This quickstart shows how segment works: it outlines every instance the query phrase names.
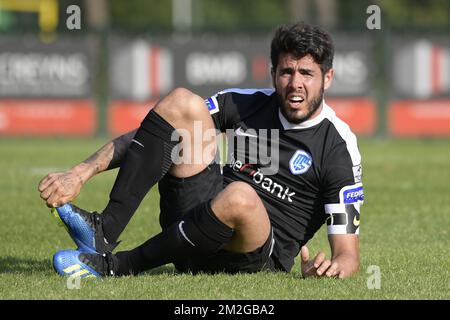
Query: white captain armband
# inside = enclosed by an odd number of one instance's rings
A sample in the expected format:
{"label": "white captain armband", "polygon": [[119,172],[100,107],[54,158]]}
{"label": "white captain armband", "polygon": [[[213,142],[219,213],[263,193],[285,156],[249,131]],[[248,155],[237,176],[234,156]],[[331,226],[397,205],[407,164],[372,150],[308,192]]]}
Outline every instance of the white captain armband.
{"label": "white captain armband", "polygon": [[328,234],[359,234],[360,214],[360,207],[364,201],[364,192],[362,183],[356,183],[356,184],[343,187],[339,193],[339,203],[325,205],[325,212],[328,216],[326,221],[327,225]]}
{"label": "white captain armband", "polygon": [[325,204],[325,212],[328,216],[326,221],[327,227],[327,231],[329,235],[336,234],[359,234],[360,215],[359,210],[359,205],[349,204]]}

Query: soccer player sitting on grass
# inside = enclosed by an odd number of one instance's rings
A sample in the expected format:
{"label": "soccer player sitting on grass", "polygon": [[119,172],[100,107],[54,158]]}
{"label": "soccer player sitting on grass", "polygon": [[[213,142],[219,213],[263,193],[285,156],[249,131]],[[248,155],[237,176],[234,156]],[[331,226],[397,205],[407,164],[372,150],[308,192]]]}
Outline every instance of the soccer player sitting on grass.
{"label": "soccer player sitting on grass", "polygon": [[[346,277],[355,273],[359,266],[359,211],[364,198],[361,180],[361,161],[356,138],[347,125],[339,119],[323,99],[324,91],[330,87],[334,73],[332,66],[334,51],[331,36],[319,28],[301,23],[280,26],[276,31],[271,44],[271,73],[274,89],[231,89],[223,91],[206,100],[185,89],[176,89],[159,101],[143,120],[139,128],[113,140],[86,160],[65,172],[51,173],[41,180],[38,189],[47,206],[54,207],[79,249],[57,252],[53,258],[54,269],[61,275],[104,276],[134,275],[171,262],[182,272],[256,272],[264,270],[290,272],[295,258],[300,252],[302,276]],[[113,253],[119,237],[149,190],[158,183],[160,197],[160,222],[162,231],[135,249]],[[101,214],[88,212],[70,203],[78,194],[83,184],[96,174],[116,167],[120,167],[106,207]],[[201,141],[189,139],[174,139],[180,131],[193,137],[200,124],[203,133],[216,129],[228,133],[228,139],[247,139],[244,144],[238,142],[228,147],[228,163],[221,169],[216,160],[216,148],[211,148],[198,162],[175,161],[174,154],[193,155],[195,148],[207,149],[216,138],[215,134]],[[326,221],[332,257],[327,259],[322,252],[310,260],[306,244]],[[253,158],[251,150],[252,139],[276,147],[269,157],[276,170],[269,171],[262,153]]]}

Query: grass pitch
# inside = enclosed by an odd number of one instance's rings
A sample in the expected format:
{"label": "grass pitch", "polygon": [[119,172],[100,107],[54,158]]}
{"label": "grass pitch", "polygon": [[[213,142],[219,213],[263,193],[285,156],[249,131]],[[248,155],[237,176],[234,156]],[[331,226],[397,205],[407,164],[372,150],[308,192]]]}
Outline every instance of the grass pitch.
{"label": "grass pitch", "polygon": [[[361,270],[357,276],[342,281],[334,279],[301,279],[298,260],[291,273],[268,273],[233,275],[178,275],[171,264],[139,276],[98,280],[93,279],[81,281],[79,289],[68,289],[67,280],[56,275],[51,266],[52,255],[58,250],[74,248],[73,243],[63,228],[60,228],[39,197],[37,186],[41,178],[50,171],[63,170],[84,159],[103,144],[105,140],[26,140],[1,138],[0,146],[0,299],[236,299],[450,299],[450,140],[360,140],[360,150],[363,157],[364,182],[366,199],[361,216]],[[133,248],[160,231],[158,216],[158,195],[155,187],[146,198],[121,237],[123,241],[118,250]],[[89,210],[100,210],[105,207],[117,170],[97,176],[87,184],[75,203]],[[324,226],[309,244],[311,254],[323,250],[330,254]],[[377,284],[371,277],[375,268],[380,271],[379,289],[369,287]]]}

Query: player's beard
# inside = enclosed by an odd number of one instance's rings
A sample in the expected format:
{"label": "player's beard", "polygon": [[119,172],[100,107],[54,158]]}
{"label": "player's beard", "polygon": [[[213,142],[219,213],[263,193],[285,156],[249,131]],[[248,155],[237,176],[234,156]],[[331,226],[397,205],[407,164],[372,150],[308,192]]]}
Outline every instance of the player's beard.
{"label": "player's beard", "polygon": [[292,110],[287,106],[285,102],[285,98],[281,97],[278,93],[278,98],[282,107],[280,108],[281,112],[286,119],[291,123],[295,124],[299,124],[309,120],[322,104],[324,92],[324,85],[323,82],[321,88],[318,94],[312,97],[309,100],[305,100],[307,113],[302,116],[297,116],[296,113],[297,110]]}

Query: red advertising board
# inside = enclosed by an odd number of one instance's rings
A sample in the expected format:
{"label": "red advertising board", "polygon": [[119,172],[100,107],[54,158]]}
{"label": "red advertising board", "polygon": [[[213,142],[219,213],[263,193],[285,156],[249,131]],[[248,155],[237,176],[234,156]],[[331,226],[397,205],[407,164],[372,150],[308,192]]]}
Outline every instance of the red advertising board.
{"label": "red advertising board", "polygon": [[[338,117],[348,124],[356,135],[369,135],[375,133],[377,126],[377,111],[376,106],[373,100],[369,98],[362,97],[360,98],[326,98],[327,103],[334,109]],[[150,101],[143,103],[128,101],[116,101],[111,103],[108,113],[108,129],[110,134],[115,135],[119,135],[138,127],[143,119],[157,101]]]}
{"label": "red advertising board", "polygon": [[22,100],[4,99],[0,101],[0,135],[29,136],[42,136],[59,135],[82,136],[88,136],[94,134],[97,126],[97,116],[93,101],[89,100],[64,100],[60,99],[42,100],[32,100],[24,99]]}
{"label": "red advertising board", "polygon": [[378,119],[377,112],[377,107],[375,103],[371,98],[360,97],[358,98],[326,98],[327,103],[336,113],[338,117],[349,125],[353,132],[357,135],[370,135],[376,133]]}
{"label": "red advertising board", "polygon": [[108,109],[108,132],[113,135],[119,135],[134,129],[138,127],[144,118],[151,109],[155,105],[156,101],[141,102],[127,101],[115,101],[111,103]]}
{"label": "red advertising board", "polygon": [[426,136],[431,137],[450,136],[450,99],[443,99],[441,100],[401,100],[393,102],[389,107],[388,112],[388,130],[391,135],[403,137],[413,137]]}

